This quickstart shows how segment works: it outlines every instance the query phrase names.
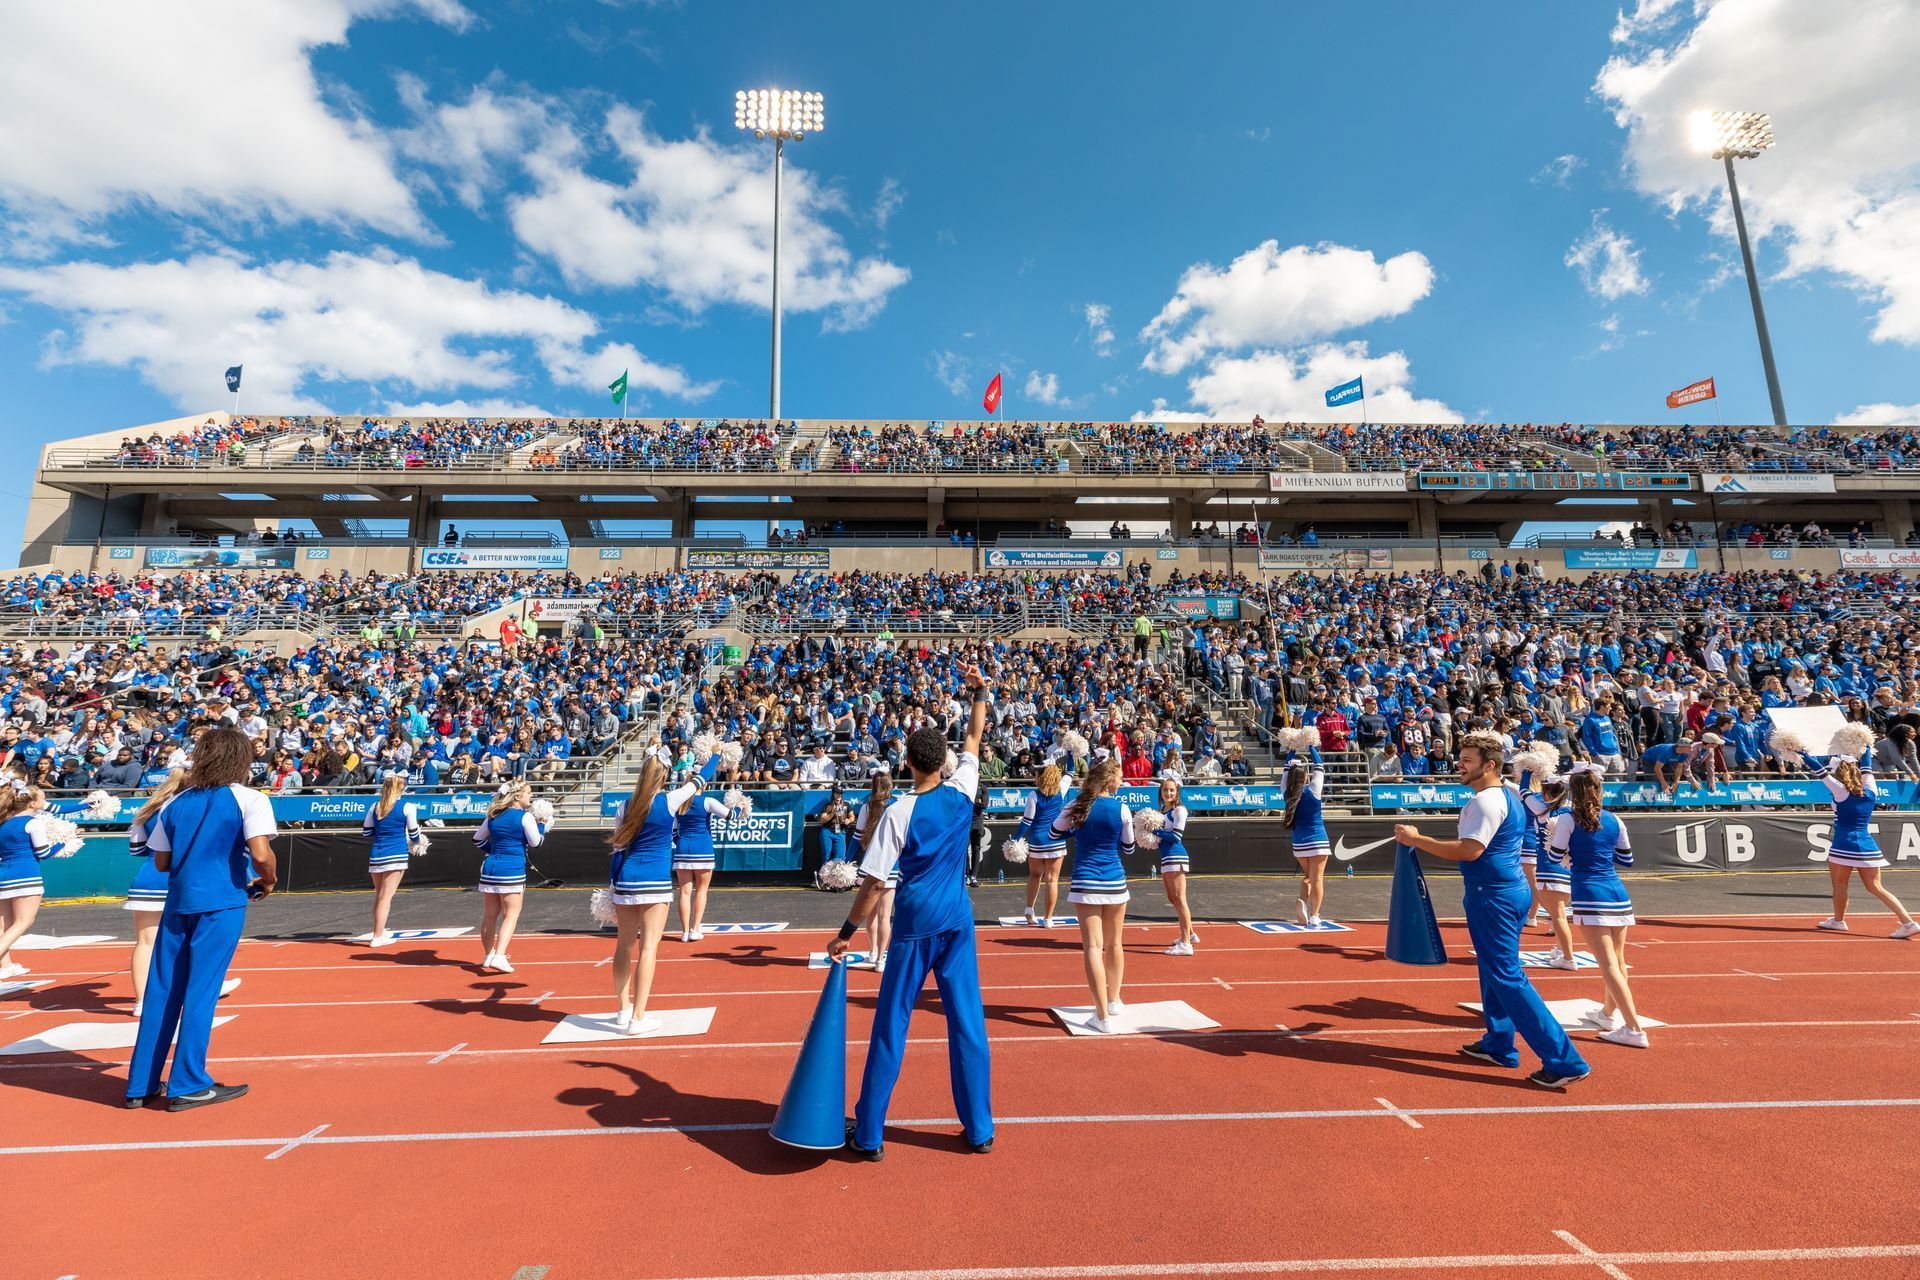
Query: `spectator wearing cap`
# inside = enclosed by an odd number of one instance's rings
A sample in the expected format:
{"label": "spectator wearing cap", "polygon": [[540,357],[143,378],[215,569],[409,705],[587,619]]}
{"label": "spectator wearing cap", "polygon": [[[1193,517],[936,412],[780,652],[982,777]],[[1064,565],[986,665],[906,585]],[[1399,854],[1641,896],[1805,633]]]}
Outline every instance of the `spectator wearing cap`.
{"label": "spectator wearing cap", "polygon": [[799,780],[806,783],[823,783],[832,782],[837,774],[833,759],[828,755],[826,742],[816,741],[813,746],[811,754],[803,759],[798,771]]}
{"label": "spectator wearing cap", "polygon": [[133,746],[122,743],[115,751],[112,759],[100,765],[93,775],[92,786],[108,790],[133,790],[140,786],[145,771],[135,756]]}

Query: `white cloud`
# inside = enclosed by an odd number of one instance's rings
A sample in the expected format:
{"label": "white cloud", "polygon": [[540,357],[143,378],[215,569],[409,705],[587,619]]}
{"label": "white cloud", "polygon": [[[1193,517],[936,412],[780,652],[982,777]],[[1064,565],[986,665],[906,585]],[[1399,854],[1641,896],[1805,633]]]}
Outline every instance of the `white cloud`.
{"label": "white cloud", "polygon": [[964,394],[972,384],[974,377],[972,362],[967,358],[950,350],[932,352],[927,363],[935,378],[950,394],[957,395]]}
{"label": "white cloud", "polygon": [[1106,357],[1112,354],[1115,336],[1110,324],[1110,307],[1106,304],[1091,302],[1084,305],[1083,316],[1088,339],[1095,356]]}
{"label": "white cloud", "polygon": [[1666,28],[1678,18],[1682,0],[1639,0],[1633,12],[1618,11],[1616,23],[1610,34],[1613,43],[1629,43]]}
{"label": "white cloud", "polygon": [[389,400],[384,413],[390,417],[546,419],[555,416],[539,406],[495,398],[483,398],[478,400],[425,401],[410,403]]}
{"label": "white cloud", "polygon": [[1036,370],[1029,372],[1024,388],[1024,397],[1029,401],[1051,406],[1064,403],[1057,374],[1051,373],[1043,375]]}
{"label": "white cloud", "polygon": [[496,166],[503,158],[516,155],[552,125],[545,102],[484,85],[473,88],[464,102],[429,104],[422,81],[405,72],[396,79],[402,102],[421,120],[414,128],[397,131],[394,137],[400,152],[424,165],[442,171],[460,202],[475,211],[481,209],[492,189]]}
{"label": "white cloud", "polygon": [[1567,188],[1574,173],[1585,166],[1585,162],[1580,156],[1573,154],[1563,154],[1550,161],[1534,174],[1530,181],[1535,185],[1552,185]]}
{"label": "white cloud", "polygon": [[1434,274],[1429,261],[1419,252],[1405,252],[1381,263],[1370,252],[1327,243],[1314,246],[1294,245],[1283,251],[1271,239],[1235,259],[1225,270],[1203,262],[1184,272],[1175,294],[1139,335],[1150,347],[1141,367],[1157,372],[1177,373],[1212,352],[1262,345],[1298,343],[1407,311],[1431,290]]}
{"label": "white cloud", "polygon": [[1920,404],[1902,405],[1885,402],[1879,402],[1860,406],[1834,419],[1835,425],[1869,426],[1876,427],[1920,425]]}
{"label": "white cloud", "polygon": [[0,49],[0,118],[13,122],[0,132],[0,194],[15,247],[42,251],[57,241],[99,242],[98,221],[113,212],[136,205],[184,214],[282,222],[315,219],[416,236],[427,231],[408,189],[394,171],[389,144],[370,122],[326,102],[308,58],[314,48],[342,44],[356,19],[411,10],[458,29],[470,18],[453,0],[312,0],[267,4],[228,0],[182,4],[65,0],[60,3],[8,3]]}
{"label": "white cloud", "polygon": [[680,369],[656,365],[623,343],[588,349],[599,328],[592,316],[555,298],[502,289],[433,271],[391,253],[360,255],[336,252],[317,262],[280,261],[254,265],[237,256],[220,255],[120,266],[81,262],[35,268],[0,268],[0,287],[68,316],[73,332],[50,335],[43,365],[94,364],[133,368],[183,408],[197,409],[217,400],[220,370],[229,362],[246,364],[249,401],[284,412],[324,411],[323,386],[391,387],[430,392],[506,391],[522,381],[528,348],[556,384],[586,388],[605,385],[625,364],[633,369],[633,385],[685,399],[705,395],[712,385],[693,383]]}
{"label": "white cloud", "polygon": [[1150,411],[1134,414],[1135,420],[1249,420],[1257,414],[1271,421],[1326,421],[1338,415],[1325,407],[1324,392],[1357,376],[1365,380],[1367,420],[1383,422],[1458,422],[1463,415],[1441,401],[1414,397],[1408,357],[1400,350],[1372,356],[1365,341],[1339,344],[1323,343],[1298,351],[1261,350],[1242,357],[1218,356],[1187,382],[1193,408],[1176,410],[1158,398]]}
{"label": "white cloud", "polygon": [[1696,4],[1692,19],[1668,35],[1652,18],[1679,19],[1676,5],[1649,0],[1615,31],[1625,46],[1600,71],[1594,88],[1628,132],[1626,163],[1636,187],[1674,210],[1705,209],[1717,233],[1732,236],[1721,166],[1694,151],[1688,139],[1688,117],[1698,109],[1768,109],[1775,119],[1780,144],[1739,171],[1750,231],[1781,244],[1788,278],[1824,270],[1837,276],[1876,307],[1873,339],[1920,345],[1920,75],[1920,29],[1911,0],[1727,0]]}
{"label": "white cloud", "polygon": [[1619,232],[1604,221],[1605,209],[1594,212],[1589,231],[1571,246],[1564,257],[1564,264],[1578,273],[1588,293],[1610,302],[1626,296],[1645,294],[1651,287],[1639,268],[1640,251],[1629,236]]}
{"label": "white cloud", "polygon": [[905,190],[895,178],[889,176],[884,179],[875,200],[871,215],[874,222],[881,232],[885,232],[892,217],[904,203],[906,196]]}
{"label": "white cloud", "polygon": [[[639,112],[617,105],[608,111],[604,132],[629,176],[616,183],[587,173],[588,143],[570,130],[555,129],[525,159],[536,189],[509,201],[511,224],[524,246],[555,264],[570,283],[620,288],[645,284],[694,314],[716,304],[769,306],[772,223],[772,158],[765,147],[723,146],[703,129],[690,138],[669,140],[653,132]],[[871,320],[911,273],[882,257],[856,257],[826,218],[846,212],[841,198],[790,159],[783,174],[782,310],[822,312],[828,329],[856,328]]]}

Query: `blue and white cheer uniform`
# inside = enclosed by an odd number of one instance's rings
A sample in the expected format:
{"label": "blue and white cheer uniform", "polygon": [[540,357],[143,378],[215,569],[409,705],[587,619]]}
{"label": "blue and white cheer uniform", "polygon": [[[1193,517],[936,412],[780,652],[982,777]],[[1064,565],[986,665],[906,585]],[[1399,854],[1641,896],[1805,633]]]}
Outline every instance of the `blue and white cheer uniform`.
{"label": "blue and white cheer uniform", "polygon": [[377,805],[369,809],[363,821],[362,835],[372,840],[368,867],[370,874],[405,870],[410,862],[412,844],[422,836],[417,805],[412,803],[396,803],[383,818],[378,815]]}
{"label": "blue and white cheer uniform", "polygon": [[1088,808],[1085,819],[1075,828],[1070,815],[1064,811],[1051,827],[1050,837],[1063,840],[1071,834],[1074,838],[1074,860],[1071,868],[1069,902],[1084,905],[1118,905],[1131,900],[1122,858],[1134,852],[1135,844],[1131,815],[1126,805],[1114,796],[1097,797]]}
{"label": "blue and white cheer uniform", "polygon": [[126,910],[158,913],[163,910],[167,893],[168,875],[154,867],[149,842],[149,830],[146,824],[136,820],[128,830],[129,852],[138,862],[123,905]]}
{"label": "blue and white cheer uniform", "polygon": [[1027,839],[1029,860],[1050,860],[1065,857],[1066,841],[1052,836],[1053,825],[1071,797],[1071,778],[1062,777],[1060,790],[1052,796],[1041,795],[1037,790],[1029,792],[1021,820],[1016,829],[1014,839]]}
{"label": "blue and white cheer uniform", "polygon": [[510,894],[523,892],[526,885],[528,851],[544,842],[545,828],[526,809],[512,807],[484,819],[475,831],[474,842],[487,852],[480,873],[480,891],[484,893]]}
{"label": "blue and white cheer uniform", "polygon": [[[856,820],[850,836],[851,859],[857,863],[864,861],[864,841],[863,834],[868,828],[869,819],[873,816],[872,801],[862,804],[856,816]],[[896,863],[888,868],[885,883],[887,890],[897,890],[900,884],[900,870]],[[886,811],[892,807],[894,801],[891,797],[880,813],[883,821]]]}
{"label": "blue and white cheer uniform", "polygon": [[1832,798],[1834,817],[1831,844],[1828,853],[1828,863],[1857,868],[1884,868],[1890,865],[1871,833],[1871,822],[1878,798],[1877,784],[1872,773],[1862,768],[1863,795],[1853,796],[1844,785],[1829,772],[1830,762],[1818,761],[1819,769],[1817,775],[1827,788]]}
{"label": "blue and white cheer uniform", "polygon": [[45,813],[22,813],[0,824],[0,899],[43,895],[45,887],[38,864],[54,853],[52,836],[48,830]]}
{"label": "blue and white cheer uniform", "polygon": [[1187,809],[1182,803],[1166,813],[1166,822],[1159,833],[1159,864],[1162,875],[1172,872],[1186,873],[1189,869],[1189,856],[1184,841],[1184,833],[1189,814]]}
{"label": "blue and white cheer uniform", "polygon": [[[671,903],[674,896],[673,878],[675,834],[679,811],[704,789],[706,777],[698,777],[675,788],[657,793],[641,826],[627,844],[614,850],[610,862],[610,888],[615,906],[641,906]],[[625,819],[626,801],[616,810],[616,827]]]}
{"label": "blue and white cheer uniform", "polygon": [[1570,912],[1574,923],[1606,927],[1629,926],[1635,923],[1632,903],[1615,867],[1632,865],[1633,857],[1626,829],[1618,816],[1602,809],[1597,828],[1590,832],[1581,826],[1570,811],[1556,818],[1551,838],[1551,854],[1556,861],[1570,864],[1571,894]]}
{"label": "blue and white cheer uniform", "polygon": [[[1290,823],[1292,854],[1297,859],[1331,856],[1331,845],[1323,814],[1323,796],[1325,780],[1325,771],[1317,748],[1311,750],[1311,765],[1307,780],[1296,801]],[[1289,753],[1287,765],[1290,769],[1293,753]]]}
{"label": "blue and white cheer uniform", "polygon": [[1551,834],[1557,817],[1572,812],[1566,804],[1550,807],[1544,797],[1527,788],[1528,777],[1523,775],[1519,794],[1529,815],[1523,846],[1523,858],[1531,860],[1535,870],[1535,881],[1540,891],[1571,894],[1571,874],[1567,864],[1552,857]]}

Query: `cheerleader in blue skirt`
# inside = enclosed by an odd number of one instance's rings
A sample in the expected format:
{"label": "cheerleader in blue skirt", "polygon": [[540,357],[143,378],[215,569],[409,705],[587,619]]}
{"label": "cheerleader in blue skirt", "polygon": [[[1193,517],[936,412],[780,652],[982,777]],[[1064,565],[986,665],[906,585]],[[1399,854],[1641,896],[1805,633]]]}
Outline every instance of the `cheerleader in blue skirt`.
{"label": "cheerleader in blue skirt", "polygon": [[1163,953],[1172,956],[1192,956],[1198,940],[1192,925],[1192,917],[1187,894],[1187,877],[1189,869],[1189,855],[1184,839],[1189,813],[1183,802],[1180,783],[1171,780],[1161,781],[1158,799],[1166,821],[1158,833],[1159,870],[1170,905],[1175,909],[1179,928],[1179,939]]}
{"label": "cheerleader in blue skirt", "polygon": [[1827,857],[1835,913],[1817,926],[1824,930],[1847,931],[1846,916],[1851,876],[1857,872],[1864,887],[1900,920],[1891,936],[1900,940],[1920,935],[1920,925],[1882,881],[1882,872],[1889,864],[1871,833],[1871,822],[1879,795],[1873,774],[1851,759],[1807,756],[1807,763],[1812,766],[1832,797],[1834,816],[1831,842]]}
{"label": "cheerleader in blue skirt", "polygon": [[389,770],[383,773],[379,797],[364,818],[362,834],[372,842],[369,854],[369,873],[374,889],[371,932],[369,946],[374,949],[387,946],[394,940],[387,928],[390,907],[411,857],[424,850],[425,834],[420,825],[417,805],[399,803],[406,788],[406,775],[401,771]]}

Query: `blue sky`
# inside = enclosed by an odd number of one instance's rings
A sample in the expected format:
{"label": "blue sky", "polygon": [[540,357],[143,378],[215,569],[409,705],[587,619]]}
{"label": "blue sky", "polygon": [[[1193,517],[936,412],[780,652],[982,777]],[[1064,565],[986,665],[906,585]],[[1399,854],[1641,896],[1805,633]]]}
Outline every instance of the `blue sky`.
{"label": "blue sky", "polygon": [[[431,406],[606,412],[605,383],[630,366],[639,412],[746,416],[766,409],[766,229],[770,151],[732,129],[733,90],[773,84],[826,95],[826,131],[789,149],[785,413],[801,417],[949,418],[973,415],[991,372],[1006,370],[1009,414],[1082,419],[1311,416],[1326,385],[1365,373],[1377,418],[1671,422],[1665,391],[1714,375],[1726,421],[1765,421],[1768,405],[1716,166],[1683,147],[1685,112],[1702,106],[1773,111],[1780,148],[1742,167],[1788,408],[1794,421],[1915,421],[1920,382],[1920,29],[1905,1],[1643,0],[1628,14],[1603,5],[1034,5],[487,3],[444,0],[193,1],[158,7],[97,1],[15,10],[0,61],[0,112],[36,123],[0,141],[0,421],[21,445],[223,406],[221,370],[246,363],[245,406],[363,412]],[[0,544],[14,545],[26,485],[0,486]]]}

